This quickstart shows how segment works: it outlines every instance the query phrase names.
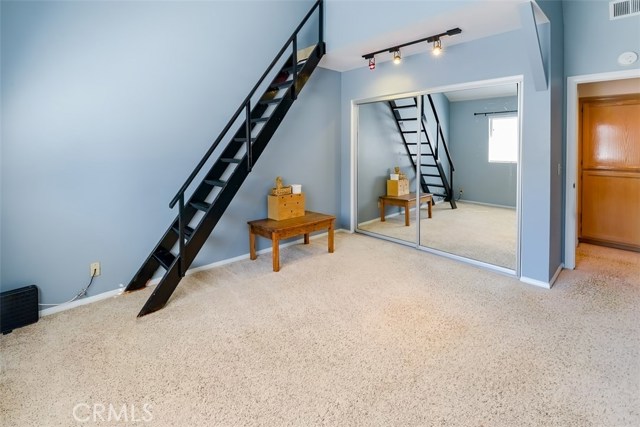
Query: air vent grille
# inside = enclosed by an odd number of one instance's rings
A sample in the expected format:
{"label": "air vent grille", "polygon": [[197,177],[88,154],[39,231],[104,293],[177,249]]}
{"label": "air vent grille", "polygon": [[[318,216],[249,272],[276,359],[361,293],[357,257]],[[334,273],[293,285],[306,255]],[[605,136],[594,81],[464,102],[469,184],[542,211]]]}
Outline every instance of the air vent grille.
{"label": "air vent grille", "polygon": [[640,15],[640,0],[618,0],[609,2],[610,16],[610,20],[618,19],[632,16],[636,15]]}

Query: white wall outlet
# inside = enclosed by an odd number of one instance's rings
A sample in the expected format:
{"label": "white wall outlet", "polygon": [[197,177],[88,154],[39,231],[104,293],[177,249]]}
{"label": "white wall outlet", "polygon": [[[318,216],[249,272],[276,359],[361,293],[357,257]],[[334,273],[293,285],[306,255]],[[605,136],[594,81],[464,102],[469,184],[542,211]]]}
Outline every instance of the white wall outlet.
{"label": "white wall outlet", "polygon": [[90,271],[91,277],[99,276],[101,273],[101,269],[100,262],[94,262],[90,264]]}

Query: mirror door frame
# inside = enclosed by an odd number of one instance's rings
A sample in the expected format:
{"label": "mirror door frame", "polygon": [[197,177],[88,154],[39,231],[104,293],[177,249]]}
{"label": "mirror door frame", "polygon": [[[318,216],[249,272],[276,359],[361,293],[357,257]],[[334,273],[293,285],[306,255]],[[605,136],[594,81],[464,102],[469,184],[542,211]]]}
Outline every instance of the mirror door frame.
{"label": "mirror door frame", "polygon": [[[521,264],[522,190],[521,185],[522,167],[522,133],[524,119],[523,108],[523,75],[513,76],[440,86],[418,91],[392,94],[356,100],[351,100],[350,149],[350,232],[354,233],[357,229],[357,201],[358,193],[357,188],[359,107],[364,104],[412,97],[416,97],[420,100],[423,95],[471,89],[487,86],[492,86],[508,84],[516,84],[518,89],[518,123],[519,129],[516,201],[517,231],[516,242],[516,266],[515,270],[457,255],[420,245],[420,221],[417,221],[417,234],[415,242],[409,242],[383,236],[375,235],[375,237],[413,247],[420,250],[509,275],[520,277],[521,273]],[[419,180],[416,180],[416,187],[413,191],[419,196]],[[418,162],[415,173],[418,173],[419,164]],[[418,114],[422,111],[418,108]],[[419,215],[419,209],[415,214]]]}

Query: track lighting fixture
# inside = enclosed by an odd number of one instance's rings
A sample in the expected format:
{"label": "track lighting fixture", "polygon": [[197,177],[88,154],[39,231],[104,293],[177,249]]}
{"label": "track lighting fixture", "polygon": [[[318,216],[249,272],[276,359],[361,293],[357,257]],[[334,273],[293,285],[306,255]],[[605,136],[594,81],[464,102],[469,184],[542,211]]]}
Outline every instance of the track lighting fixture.
{"label": "track lighting fixture", "polygon": [[394,64],[400,64],[401,62],[401,56],[400,51],[399,49],[395,49],[393,52],[393,60]]}
{"label": "track lighting fixture", "polygon": [[459,28],[453,28],[445,32],[420,39],[377,51],[366,54],[361,57],[368,60],[370,70],[375,70],[375,55],[386,52],[393,53],[393,62],[398,65],[401,61],[401,57],[400,48],[422,42],[433,43],[433,48],[432,52],[434,56],[439,56],[442,52],[442,43],[441,38],[447,36],[453,36],[461,33],[463,31]]}
{"label": "track lighting fixture", "polygon": [[434,40],[433,44],[433,48],[432,53],[434,56],[439,56],[442,52],[442,48],[441,41],[438,37],[438,39]]}

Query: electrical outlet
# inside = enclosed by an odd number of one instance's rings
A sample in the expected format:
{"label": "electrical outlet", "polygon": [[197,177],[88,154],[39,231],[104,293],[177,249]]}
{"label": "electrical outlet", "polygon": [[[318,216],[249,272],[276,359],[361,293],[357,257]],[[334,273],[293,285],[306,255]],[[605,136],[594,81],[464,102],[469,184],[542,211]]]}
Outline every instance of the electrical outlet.
{"label": "electrical outlet", "polygon": [[101,269],[100,262],[94,262],[90,264],[90,271],[91,277],[99,276],[101,273]]}

